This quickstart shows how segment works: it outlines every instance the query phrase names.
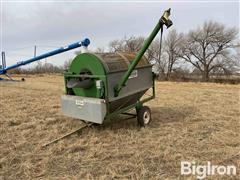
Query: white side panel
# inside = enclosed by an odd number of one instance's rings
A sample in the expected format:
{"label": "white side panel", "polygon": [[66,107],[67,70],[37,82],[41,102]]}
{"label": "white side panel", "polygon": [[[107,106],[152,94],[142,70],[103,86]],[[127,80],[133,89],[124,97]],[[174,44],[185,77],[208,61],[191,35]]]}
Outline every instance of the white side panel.
{"label": "white side panel", "polygon": [[76,96],[67,95],[63,95],[61,98],[61,102],[62,106],[61,106],[63,114],[67,116],[95,123],[102,124],[106,114],[106,106],[105,101],[104,99],[92,98]]}

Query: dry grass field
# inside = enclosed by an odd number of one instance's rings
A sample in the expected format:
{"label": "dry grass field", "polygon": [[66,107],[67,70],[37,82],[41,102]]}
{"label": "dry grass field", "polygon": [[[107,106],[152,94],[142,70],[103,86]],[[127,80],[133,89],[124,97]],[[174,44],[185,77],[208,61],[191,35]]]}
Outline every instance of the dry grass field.
{"label": "dry grass field", "polygon": [[[122,179],[195,179],[195,176],[180,176],[180,160],[193,161],[199,164],[203,164],[210,160],[212,164],[221,165],[237,165],[237,176],[224,178],[239,179],[240,159],[240,86],[209,83],[185,83],[163,82],[157,83],[157,98],[147,104],[151,107],[153,120],[149,126],[143,129],[137,128],[136,119],[124,120],[122,116],[102,125],[95,125],[49,146],[42,149],[42,145],[71,131],[83,125],[81,121],[62,116],[60,106],[60,97],[64,92],[63,76],[59,75],[46,75],[42,76],[27,76],[25,82],[15,83],[0,83],[0,179],[111,179],[115,178]],[[213,176],[208,179],[219,179],[224,177]]]}

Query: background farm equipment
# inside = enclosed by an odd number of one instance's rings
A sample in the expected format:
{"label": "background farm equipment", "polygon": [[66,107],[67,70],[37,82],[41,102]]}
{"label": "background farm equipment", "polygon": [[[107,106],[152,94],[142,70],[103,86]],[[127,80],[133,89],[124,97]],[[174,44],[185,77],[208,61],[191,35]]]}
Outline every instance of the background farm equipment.
{"label": "background farm equipment", "polygon": [[[90,40],[86,38],[82,41],[77,42],[64,47],[59,48],[55,50],[45,53],[35,57],[31,58],[27,60],[20,61],[13,65],[7,67],[6,65],[5,52],[2,52],[2,64],[0,67],[0,75],[5,75],[11,80],[13,80],[9,74],[7,72],[10,70],[15,69],[20,67],[31,63],[37,61],[59,54],[82,46],[86,47],[90,44]],[[2,78],[0,78],[0,80],[5,80]]]}

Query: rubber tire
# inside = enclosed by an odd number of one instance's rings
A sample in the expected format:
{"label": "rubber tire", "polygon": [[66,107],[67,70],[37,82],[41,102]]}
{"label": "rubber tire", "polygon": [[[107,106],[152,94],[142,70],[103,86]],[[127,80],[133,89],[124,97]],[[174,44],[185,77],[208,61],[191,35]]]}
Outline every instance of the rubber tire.
{"label": "rubber tire", "polygon": [[[140,127],[145,127],[145,125],[149,124],[151,121],[151,111],[149,107],[147,106],[142,106],[137,112],[137,117],[138,123]],[[150,117],[149,121],[146,123],[144,120],[144,116],[146,112],[148,112]]]}

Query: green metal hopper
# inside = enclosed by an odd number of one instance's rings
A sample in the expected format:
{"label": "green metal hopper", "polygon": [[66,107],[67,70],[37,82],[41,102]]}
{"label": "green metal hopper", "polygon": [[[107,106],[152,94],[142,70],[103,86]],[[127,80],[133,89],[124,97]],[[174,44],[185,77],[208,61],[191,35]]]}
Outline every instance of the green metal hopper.
{"label": "green metal hopper", "polygon": [[[150,122],[151,118],[151,114],[150,110],[147,106],[143,106],[144,103],[154,98],[155,96],[154,75],[152,72],[152,66],[144,56],[144,54],[156,35],[165,24],[168,28],[173,24],[169,18],[170,14],[170,9],[165,11],[151,34],[146,40],[143,46],[138,53],[99,53],[95,54],[91,53],[84,53],[77,56],[75,58],[72,62],[68,70],[64,75],[66,94],[62,96],[62,110],[65,115],[83,120],[89,122],[101,124],[103,123],[105,119],[111,118],[118,114],[122,113],[129,114],[126,112],[134,108],[136,109],[136,115],[140,126],[144,126]],[[148,89],[152,89],[152,96],[143,99],[143,96]]]}

